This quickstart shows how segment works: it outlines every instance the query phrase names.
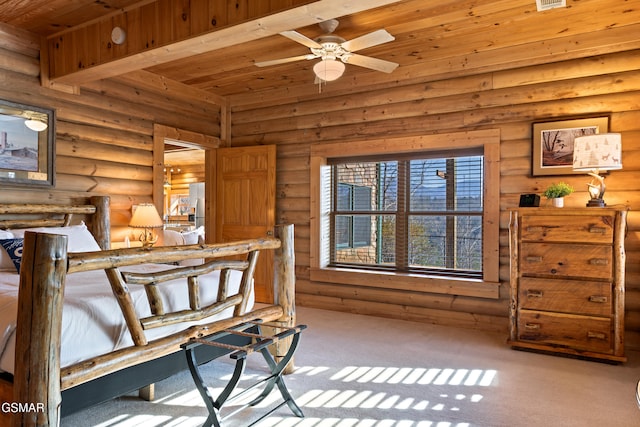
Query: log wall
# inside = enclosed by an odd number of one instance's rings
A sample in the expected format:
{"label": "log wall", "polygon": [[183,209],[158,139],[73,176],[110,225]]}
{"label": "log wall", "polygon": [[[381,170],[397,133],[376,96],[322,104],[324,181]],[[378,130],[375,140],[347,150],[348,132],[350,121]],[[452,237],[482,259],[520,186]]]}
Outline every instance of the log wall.
{"label": "log wall", "polygon": [[[446,73],[435,63],[432,75],[409,76],[364,92],[356,83],[353,90],[331,90],[331,83],[320,93],[315,90],[303,95],[283,90],[257,96],[253,93],[231,98],[231,146],[276,144],[278,149],[277,196],[277,222],[296,224],[296,251],[297,302],[302,305],[445,324],[504,331],[506,338],[508,307],[508,208],[516,206],[521,193],[540,193],[559,177],[531,177],[531,122],[594,114],[611,115],[610,129],[623,135],[623,170],[611,172],[607,178],[607,203],[628,205],[630,210],[627,239],[626,325],[629,347],[640,347],[640,207],[640,50],[630,50],[544,63],[538,58],[535,65],[523,66],[523,59],[512,65],[505,61],[488,64],[475,63],[467,69]],[[501,178],[500,199],[488,202],[500,203],[500,299],[487,299],[317,283],[310,281],[310,195],[309,152],[312,143],[377,139],[390,136],[420,135],[480,129],[499,129],[501,137]],[[80,94],[64,93],[39,86],[38,38],[3,25],[0,32],[14,36],[0,46],[0,99],[57,109],[56,168],[56,187],[52,189],[2,188],[0,202],[70,202],[81,196],[109,194],[112,200],[113,240],[119,240],[129,220],[131,204],[153,201],[153,123],[216,136],[220,135],[220,107],[194,90],[154,89],[149,73],[139,72],[82,86]],[[588,197],[586,190],[587,176],[561,177],[579,191],[566,200],[567,206],[582,206]]]}
{"label": "log wall", "polygon": [[[331,91],[331,82],[322,93],[306,99],[281,97],[260,103],[248,97],[232,98],[232,145],[278,144],[277,202],[277,222],[296,224],[296,250],[297,302],[302,305],[442,324],[506,331],[509,293],[508,208],[518,206],[520,193],[540,193],[551,183],[562,179],[578,190],[564,201],[567,206],[583,206],[588,199],[586,175],[558,176],[531,176],[532,122],[588,115],[610,115],[610,131],[623,134],[623,170],[611,172],[607,178],[607,192],[605,199],[609,205],[625,204],[631,209],[626,240],[627,258],[626,328],[630,347],[640,346],[640,223],[640,83],[640,50],[629,51],[567,60],[534,66],[513,68],[503,65],[489,72],[460,72],[449,78],[440,77],[404,84],[399,80],[395,85],[364,92]],[[311,144],[340,141],[345,142],[387,137],[441,133],[478,129],[499,129],[501,137],[501,178],[500,199],[486,202],[500,204],[500,296],[498,300],[321,283],[310,281],[310,194],[309,153]]]}
{"label": "log wall", "polygon": [[[39,37],[0,23],[0,35],[11,35],[0,48],[0,98],[24,104],[54,108],[57,114],[56,139],[56,186],[48,190],[1,186],[0,202],[69,203],[79,198],[94,195],[111,195],[113,241],[119,241],[129,234],[128,224],[133,204],[153,202],[153,130],[156,123],[209,135],[220,135],[220,107],[208,99],[195,97],[193,91],[176,89],[166,85],[164,91],[154,90],[148,74],[144,72],[133,73],[125,77],[99,81],[82,87],[79,94],[68,93],[41,87],[39,77],[40,68],[38,54],[31,46],[39,44]],[[191,171],[203,178],[204,170]]]}

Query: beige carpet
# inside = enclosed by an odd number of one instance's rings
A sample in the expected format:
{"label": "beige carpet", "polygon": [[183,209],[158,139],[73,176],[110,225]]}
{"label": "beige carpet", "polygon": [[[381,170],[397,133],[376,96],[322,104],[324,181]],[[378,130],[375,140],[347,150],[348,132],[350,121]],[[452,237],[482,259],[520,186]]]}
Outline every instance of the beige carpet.
{"label": "beige carpet", "polygon": [[[640,426],[640,412],[635,401],[635,386],[640,376],[640,353],[628,352],[629,362],[623,365],[613,365],[512,350],[505,343],[506,337],[498,334],[400,321],[299,307],[298,321],[308,325],[302,336],[296,359],[296,371],[284,379],[305,414],[304,418],[295,418],[285,406],[257,425],[264,427],[368,427],[559,426],[618,426]],[[200,426],[208,415],[199,394],[195,391],[189,373],[158,383],[156,390],[156,401],[151,403],[127,396],[62,419],[60,425],[71,427]],[[206,366],[202,372],[216,396],[234,367],[227,357]],[[245,427],[265,409],[261,403],[260,407],[248,409],[224,422],[223,427]],[[267,372],[259,355],[250,357],[245,377],[248,381]],[[275,390],[268,406],[280,396]]]}

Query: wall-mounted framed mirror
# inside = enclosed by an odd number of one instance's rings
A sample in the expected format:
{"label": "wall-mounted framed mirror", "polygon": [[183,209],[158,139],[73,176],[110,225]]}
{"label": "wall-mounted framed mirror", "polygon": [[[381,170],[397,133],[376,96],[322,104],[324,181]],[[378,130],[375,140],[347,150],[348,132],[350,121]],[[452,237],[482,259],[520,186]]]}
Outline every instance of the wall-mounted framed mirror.
{"label": "wall-mounted framed mirror", "polygon": [[0,184],[7,185],[53,187],[55,183],[55,110],[17,103],[0,99]]}

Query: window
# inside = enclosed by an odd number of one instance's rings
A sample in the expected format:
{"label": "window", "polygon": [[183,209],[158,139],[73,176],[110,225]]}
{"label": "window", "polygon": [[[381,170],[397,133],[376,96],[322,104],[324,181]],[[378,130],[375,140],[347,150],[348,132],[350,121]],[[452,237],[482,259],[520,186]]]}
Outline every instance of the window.
{"label": "window", "polygon": [[500,278],[500,132],[497,128],[427,135],[313,144],[310,151],[310,279],[313,287],[322,283],[469,296],[499,299]]}
{"label": "window", "polygon": [[420,153],[410,156],[382,156],[379,160],[341,159],[331,161],[331,179],[330,194],[324,196],[332,199],[331,218],[331,245],[330,266],[352,268],[369,268],[385,270],[478,278],[482,278],[483,155],[466,155],[466,149],[463,155]]}

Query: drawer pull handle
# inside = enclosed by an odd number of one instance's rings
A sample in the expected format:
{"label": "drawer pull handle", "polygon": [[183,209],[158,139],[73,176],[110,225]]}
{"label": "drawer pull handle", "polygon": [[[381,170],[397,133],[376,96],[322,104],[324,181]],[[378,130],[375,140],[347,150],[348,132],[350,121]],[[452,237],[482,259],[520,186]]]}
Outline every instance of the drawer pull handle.
{"label": "drawer pull handle", "polygon": [[543,258],[542,256],[526,256],[526,261],[530,263],[538,263],[542,262]]}
{"label": "drawer pull handle", "polygon": [[606,334],[601,332],[598,332],[588,331],[587,335],[588,339],[595,339],[602,340],[606,340]]}
{"label": "drawer pull handle", "polygon": [[539,323],[526,323],[525,325],[525,329],[528,330],[540,330],[541,326]]}
{"label": "drawer pull handle", "polygon": [[606,233],[606,228],[602,227],[598,227],[592,226],[594,227],[590,227],[588,231],[591,233],[603,234]]}
{"label": "drawer pull handle", "polygon": [[543,296],[543,291],[539,290],[527,290],[526,296],[529,298],[542,298]]}
{"label": "drawer pull handle", "polygon": [[601,296],[593,295],[589,297],[589,302],[598,303],[606,303],[608,302],[608,298],[605,296]]}
{"label": "drawer pull handle", "polygon": [[589,263],[590,265],[605,266],[609,264],[609,260],[608,259],[598,258],[593,258],[589,260]]}

